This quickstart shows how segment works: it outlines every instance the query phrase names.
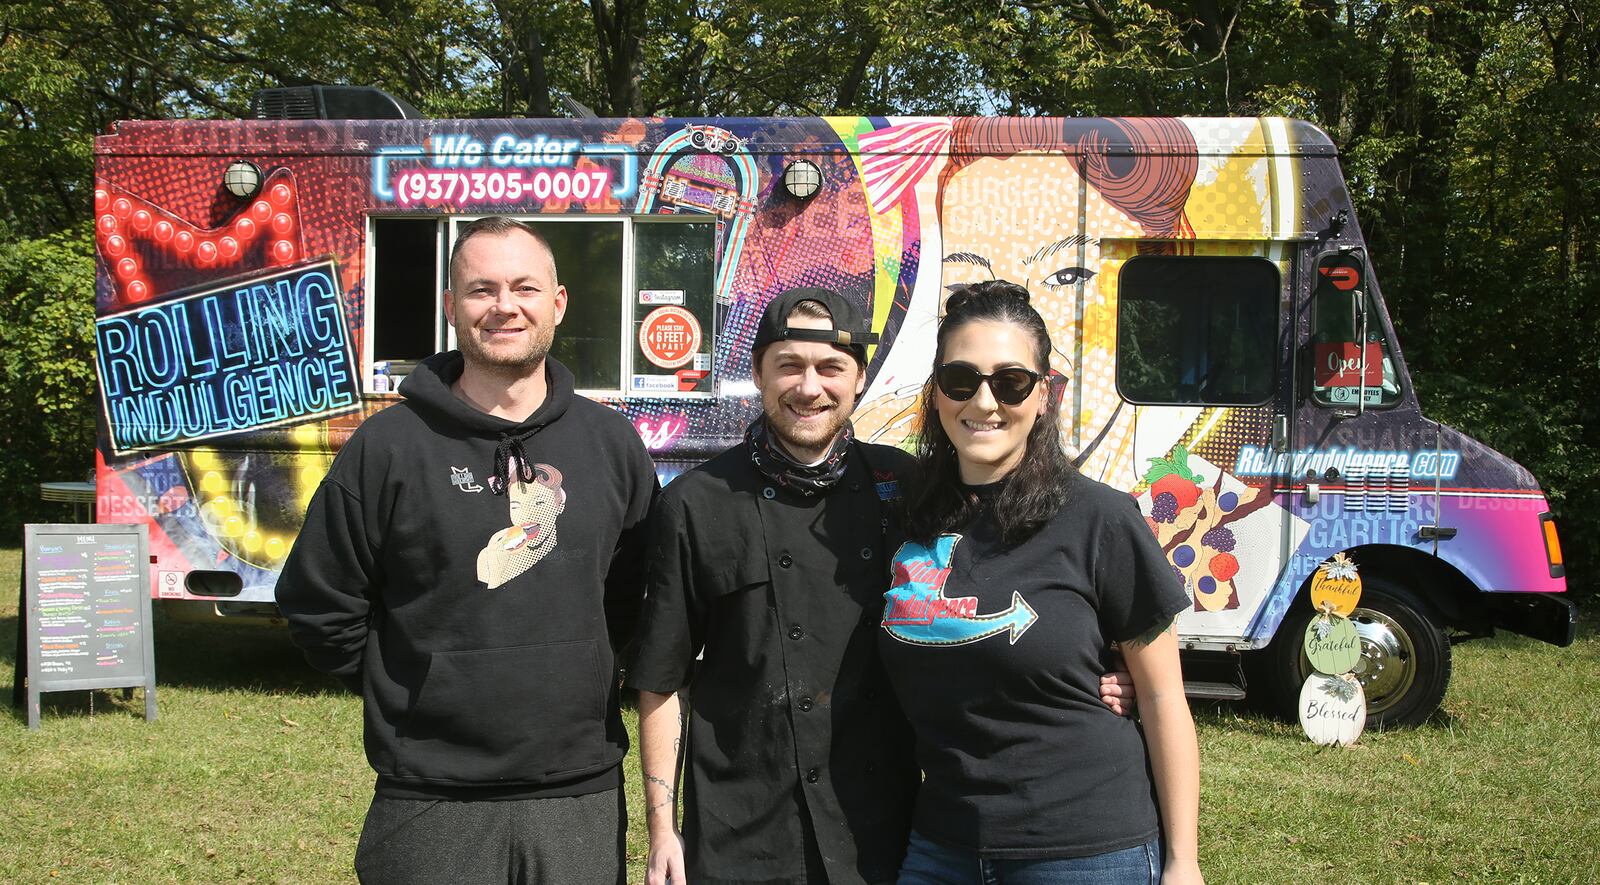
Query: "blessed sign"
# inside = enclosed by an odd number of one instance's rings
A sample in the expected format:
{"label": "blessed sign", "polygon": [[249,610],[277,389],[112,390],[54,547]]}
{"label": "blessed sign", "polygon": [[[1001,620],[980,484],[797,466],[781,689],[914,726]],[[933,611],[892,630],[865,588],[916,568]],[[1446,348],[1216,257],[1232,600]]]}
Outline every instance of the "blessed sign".
{"label": "blessed sign", "polygon": [[1349,746],[1357,741],[1364,727],[1367,713],[1364,692],[1360,683],[1351,675],[1335,676],[1313,673],[1304,683],[1299,699],[1299,720],[1307,736],[1316,744]]}

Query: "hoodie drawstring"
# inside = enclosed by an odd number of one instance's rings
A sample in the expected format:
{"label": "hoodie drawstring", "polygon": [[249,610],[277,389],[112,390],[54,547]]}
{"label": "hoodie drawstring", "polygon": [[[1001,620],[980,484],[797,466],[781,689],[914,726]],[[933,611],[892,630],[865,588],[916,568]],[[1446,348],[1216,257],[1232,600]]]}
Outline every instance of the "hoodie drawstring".
{"label": "hoodie drawstring", "polygon": [[517,466],[516,476],[519,482],[525,484],[534,481],[535,473],[523,445],[524,440],[537,433],[540,428],[535,428],[522,434],[502,433],[494,455],[494,465],[490,485],[491,493],[498,495],[505,495],[511,476],[509,464],[514,461]]}

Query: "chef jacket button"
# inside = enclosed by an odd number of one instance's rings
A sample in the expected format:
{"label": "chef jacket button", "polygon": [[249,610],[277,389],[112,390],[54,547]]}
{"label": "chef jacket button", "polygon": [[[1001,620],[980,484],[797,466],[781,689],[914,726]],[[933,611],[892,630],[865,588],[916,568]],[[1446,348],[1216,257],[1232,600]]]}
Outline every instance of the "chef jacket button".
{"label": "chef jacket button", "polygon": [[808,784],[816,784],[820,779],[820,773],[818,769],[813,768],[806,771],[805,778]]}
{"label": "chef jacket button", "polygon": [[770,500],[774,498],[776,493],[772,487],[765,487],[762,492],[763,498]]}
{"label": "chef jacket button", "polygon": [[803,638],[804,632],[800,626],[796,625],[792,626],[788,634],[791,640],[799,640]]}
{"label": "chef jacket button", "polygon": [[876,764],[868,762],[865,766],[865,773],[872,774],[876,772]]}
{"label": "chef jacket button", "polygon": [[861,490],[862,486],[860,482],[853,482],[850,487],[851,492],[858,492]]}
{"label": "chef jacket button", "polygon": [[868,611],[863,614],[861,621],[863,625],[872,625],[879,621],[879,612],[875,611]]}
{"label": "chef jacket button", "polygon": [[789,554],[784,554],[779,557],[778,563],[781,567],[787,569],[793,564],[793,559]]}
{"label": "chef jacket button", "polygon": [[869,560],[873,558],[873,551],[871,547],[863,547],[860,552],[860,555],[863,560]]}
{"label": "chef jacket button", "polygon": [[803,712],[810,712],[813,708],[813,700],[809,697],[803,697],[799,700],[798,705],[799,709]]}

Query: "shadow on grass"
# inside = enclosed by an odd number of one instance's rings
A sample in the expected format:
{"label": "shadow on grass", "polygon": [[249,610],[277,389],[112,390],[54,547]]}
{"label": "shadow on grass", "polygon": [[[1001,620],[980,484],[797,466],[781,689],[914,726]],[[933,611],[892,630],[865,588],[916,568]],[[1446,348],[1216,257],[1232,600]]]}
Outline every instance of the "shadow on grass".
{"label": "shadow on grass", "polygon": [[1229,701],[1211,700],[1191,700],[1191,711],[1196,723],[1220,727],[1232,732],[1257,736],[1282,736],[1287,733],[1287,723],[1282,719],[1262,709],[1250,700]]}
{"label": "shadow on grass", "polygon": [[[1248,699],[1237,701],[1191,701],[1191,710],[1196,722],[1224,728],[1232,732],[1246,735],[1303,738],[1300,725],[1283,718],[1270,711],[1262,709],[1262,705]],[[1419,730],[1450,729],[1458,724],[1457,718],[1441,705],[1422,723],[1413,727],[1394,727],[1382,729],[1370,729],[1365,733],[1374,735],[1386,732]]]}
{"label": "shadow on grass", "polygon": [[[342,685],[310,668],[283,628],[216,623],[195,623],[173,620],[159,608],[153,614],[157,689],[174,688],[314,696],[347,694]],[[91,707],[96,714],[117,710],[143,716],[142,691],[134,691],[130,700],[120,688],[96,691],[49,692],[41,696],[41,708],[59,716],[90,715]],[[8,704],[13,695],[13,676],[16,660],[17,616],[0,616],[0,675]],[[13,718],[24,719],[24,710],[12,706]]]}
{"label": "shadow on grass", "polygon": [[155,649],[158,686],[168,685],[213,690],[244,690],[278,694],[324,695],[348,693],[338,682],[312,669],[282,627],[231,624],[219,621],[197,623],[175,620],[159,610],[155,613]]}

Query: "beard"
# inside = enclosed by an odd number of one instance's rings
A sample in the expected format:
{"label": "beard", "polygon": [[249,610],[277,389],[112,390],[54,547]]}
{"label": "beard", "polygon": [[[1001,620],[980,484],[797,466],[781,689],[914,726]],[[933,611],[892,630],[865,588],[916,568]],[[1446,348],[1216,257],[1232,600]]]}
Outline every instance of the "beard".
{"label": "beard", "polygon": [[522,341],[513,346],[507,343],[497,347],[486,343],[479,338],[475,330],[470,330],[468,335],[457,335],[457,345],[466,363],[478,369],[498,374],[521,375],[538,368],[548,355],[553,345],[554,326],[541,325]]}
{"label": "beard", "polygon": [[826,451],[849,420],[851,404],[834,403],[820,420],[801,422],[785,409],[783,397],[779,396],[769,401],[764,397],[763,406],[769,430],[776,440],[791,457],[811,459],[817,450]]}

